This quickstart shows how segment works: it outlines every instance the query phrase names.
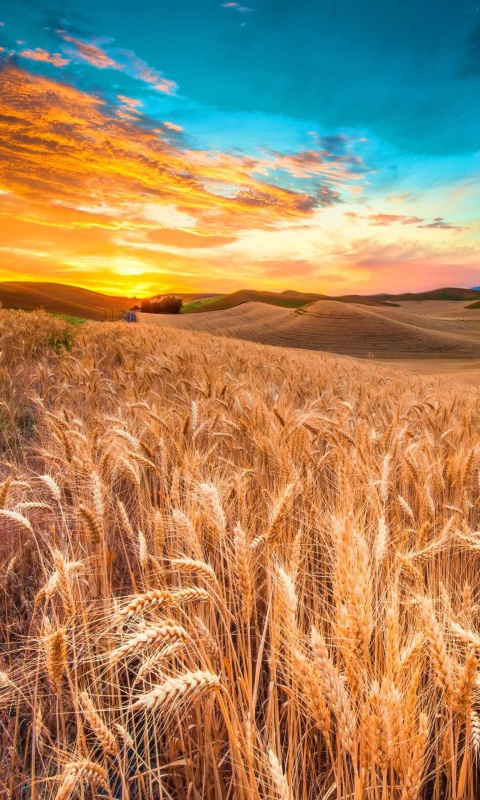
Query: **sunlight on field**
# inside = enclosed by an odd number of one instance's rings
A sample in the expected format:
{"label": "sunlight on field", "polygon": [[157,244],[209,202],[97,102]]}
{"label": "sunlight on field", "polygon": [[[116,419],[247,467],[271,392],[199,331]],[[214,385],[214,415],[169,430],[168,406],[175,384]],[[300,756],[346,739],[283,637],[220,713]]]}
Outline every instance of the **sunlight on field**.
{"label": "sunlight on field", "polygon": [[401,800],[479,797],[477,758],[480,753],[479,627],[480,507],[480,401],[477,391],[445,378],[420,378],[401,370],[318,353],[267,347],[199,332],[138,325],[89,323],[74,327],[44,314],[0,311],[0,443],[3,453],[0,492],[1,611],[0,616],[0,787],[5,797],[44,800],[101,797],[155,799]]}

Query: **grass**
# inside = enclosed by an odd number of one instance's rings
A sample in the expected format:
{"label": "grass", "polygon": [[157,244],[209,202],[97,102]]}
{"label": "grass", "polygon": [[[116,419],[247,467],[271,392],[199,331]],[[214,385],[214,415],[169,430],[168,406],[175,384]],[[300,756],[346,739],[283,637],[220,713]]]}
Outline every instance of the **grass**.
{"label": "grass", "polygon": [[[38,800],[103,797],[140,799],[279,800],[474,800],[479,794],[480,712],[478,657],[480,650],[480,402],[477,392],[440,379],[421,379],[374,364],[211,337],[206,334],[118,323],[71,327],[70,349],[51,347],[51,341],[62,334],[64,322],[44,314],[1,311],[0,316],[0,407],[9,427],[1,431],[0,534],[0,796]],[[15,410],[29,407],[34,425],[29,435],[15,424]]]}
{"label": "grass", "polygon": [[52,313],[52,316],[56,318],[62,319],[70,325],[72,326],[83,325],[87,320],[82,317],[73,316],[66,314]]}
{"label": "grass", "polygon": [[189,301],[182,306],[181,313],[189,313],[193,311],[196,311],[205,306],[207,306],[211,303],[220,300],[225,296],[222,295],[213,295],[215,296],[199,298],[198,299]]}

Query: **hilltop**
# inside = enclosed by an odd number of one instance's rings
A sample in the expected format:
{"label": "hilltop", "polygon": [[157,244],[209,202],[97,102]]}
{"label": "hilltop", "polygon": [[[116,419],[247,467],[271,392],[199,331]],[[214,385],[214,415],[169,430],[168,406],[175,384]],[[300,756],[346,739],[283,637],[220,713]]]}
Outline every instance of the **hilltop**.
{"label": "hilltop", "polygon": [[327,300],[350,304],[373,306],[396,307],[400,302],[411,301],[455,301],[480,300],[480,289],[470,289],[445,287],[424,292],[396,294],[374,294],[370,295],[350,294],[335,296],[317,293],[302,292],[295,290],[286,290],[282,292],[260,291],[248,289],[241,290],[215,298],[209,299],[208,303],[204,303],[187,306],[186,311],[197,313],[223,310],[250,302],[258,302],[285,308],[298,308],[320,300]]}
{"label": "hilltop", "polygon": [[437,301],[446,300],[452,301],[473,300],[480,299],[480,289],[474,288],[473,289],[453,287],[444,287],[424,292],[398,294],[394,295],[390,294],[380,294],[374,295],[374,297],[391,301],[420,301],[433,300]]}
{"label": "hilltop", "polygon": [[187,306],[186,310],[193,313],[218,311],[236,307],[245,303],[256,302],[286,308],[295,309],[320,300],[332,300],[347,303],[358,303],[364,305],[387,306],[392,304],[379,297],[355,295],[349,295],[334,297],[325,294],[307,293],[293,290],[289,290],[279,293],[275,292],[251,290],[241,290],[215,298],[208,302],[191,307]]}
{"label": "hilltop", "polygon": [[[120,312],[130,308],[141,301],[134,297],[114,296],[66,284],[50,282],[11,281],[13,282],[0,282],[0,301],[4,308],[14,308],[32,310],[43,308],[46,312],[64,314],[94,320],[118,320]],[[187,301],[193,300],[204,295],[190,293],[177,295]]]}
{"label": "hilltop", "polygon": [[97,320],[101,320],[110,318],[117,319],[120,311],[130,307],[136,302],[135,298],[117,297],[104,294],[78,287],[50,282],[27,282],[16,281],[0,283],[0,300],[4,308],[15,308],[36,310],[42,308],[46,311]]}

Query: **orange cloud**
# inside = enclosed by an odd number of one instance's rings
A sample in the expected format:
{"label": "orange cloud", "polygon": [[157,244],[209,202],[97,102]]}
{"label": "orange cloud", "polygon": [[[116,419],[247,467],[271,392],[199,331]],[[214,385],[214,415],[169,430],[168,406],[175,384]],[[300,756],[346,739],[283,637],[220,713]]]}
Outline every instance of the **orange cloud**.
{"label": "orange cloud", "polygon": [[181,132],[184,130],[181,126],[171,122],[165,120],[164,124],[165,128],[172,131]]}
{"label": "orange cloud", "polygon": [[144,60],[140,58],[132,51],[116,48],[111,56],[95,43],[83,41],[68,34],[64,31],[57,30],[67,44],[66,51],[70,56],[72,60],[81,60],[94,67],[102,69],[108,68],[117,70],[146,83],[156,90],[168,94],[174,94],[178,85],[173,81],[168,79],[159,71],[149,66]]}
{"label": "orange cloud", "polygon": [[448,222],[441,217],[436,217],[432,222],[428,223],[422,218],[415,216],[381,213],[362,215],[350,211],[345,213],[344,216],[354,221],[358,221],[362,220],[367,221],[369,225],[382,227],[391,225],[394,223],[398,223],[402,225],[414,225],[419,228],[425,229],[450,230],[458,232],[468,230],[468,227],[453,224]]}
{"label": "orange cloud", "polygon": [[202,249],[225,246],[237,240],[235,236],[217,235],[205,235],[182,229],[162,228],[157,230],[152,230],[147,232],[141,231],[140,235],[136,232],[129,234],[127,233],[124,240],[132,242],[132,246],[144,247],[147,249],[155,249],[156,244],[162,247]]}
{"label": "orange cloud", "polygon": [[63,32],[62,36],[65,42],[72,44],[74,48],[66,50],[78,58],[97,68],[107,68],[120,69],[119,65],[111,58],[99,47],[90,43],[86,43]]}
{"label": "orange cloud", "polygon": [[[283,222],[306,219],[318,204],[318,198],[259,180],[252,175],[255,160],[240,156],[181,149],[162,132],[149,129],[144,118],[137,121],[138,103],[122,95],[119,99],[130,118],[123,119],[101,98],[8,64],[0,72],[0,246],[2,254],[0,276],[45,275],[46,263],[50,280],[60,279],[91,286],[132,289],[132,276],[174,269],[178,286],[195,289],[203,283],[207,265],[195,254],[195,262],[180,253],[221,247],[234,241],[243,229],[274,229]],[[212,287],[222,274],[225,282],[225,264],[210,267]],[[139,279],[134,285],[141,293],[143,284]]]}
{"label": "orange cloud", "polygon": [[133,111],[137,111],[143,105],[141,101],[137,99],[131,98],[124,95],[117,95],[119,101]]}
{"label": "orange cloud", "polygon": [[3,188],[40,204],[46,217],[53,215],[59,203],[72,207],[92,205],[92,194],[108,200],[108,205],[121,207],[127,220],[133,202],[136,207],[144,201],[175,205],[201,222],[204,228],[215,231],[243,227],[269,227],[284,219],[306,216],[318,202],[314,197],[260,181],[251,176],[252,161],[243,157],[179,149],[144,126],[117,119],[101,99],[64,84],[31,74],[13,66],[7,66],[0,74],[0,111],[2,118],[3,157],[0,175]]}
{"label": "orange cloud", "polygon": [[23,58],[40,62],[50,63],[57,67],[62,67],[69,64],[70,60],[58,53],[51,53],[41,48],[36,48],[35,50],[27,49],[18,53],[19,56]]}
{"label": "orange cloud", "polygon": [[[319,151],[284,155],[267,151],[260,159],[233,153],[199,151],[186,147],[187,137],[170,135],[179,127],[167,122],[151,128],[138,100],[119,94],[114,103],[7,63],[0,73],[0,280],[46,278],[115,293],[146,295],[171,291],[230,291],[246,284],[282,290],[287,279],[297,276],[303,290],[332,291],[342,280],[351,292],[379,287],[387,291],[406,270],[415,286],[439,264],[443,282],[454,268],[471,283],[479,252],[466,241],[452,248],[452,223],[397,214],[357,213],[342,214],[337,188],[347,188],[366,172],[366,167],[348,152],[349,143],[340,137],[319,138]],[[284,188],[279,183],[290,179],[279,172],[322,186],[311,193]],[[123,69],[126,62],[116,53],[106,54]],[[420,243],[405,242],[412,227]],[[137,75],[140,65],[131,58],[129,69]],[[416,230],[424,225],[437,232]]]}
{"label": "orange cloud", "polygon": [[360,193],[362,188],[357,182],[364,178],[368,171],[361,158],[349,152],[347,146],[348,142],[342,137],[326,137],[326,140],[319,141],[319,148],[314,150],[307,150],[292,154],[282,154],[275,151],[263,158],[257,166],[257,171],[263,170],[265,175],[270,170],[282,170],[299,179],[317,176],[325,183],[344,186],[355,193]]}
{"label": "orange cloud", "polygon": [[413,217],[408,217],[401,215],[389,214],[385,214],[379,213],[377,214],[369,215],[367,219],[370,225],[377,225],[381,226],[386,225],[391,225],[392,223],[399,222],[402,224],[412,224],[412,219],[414,223],[415,222],[421,222],[422,220],[418,218]]}

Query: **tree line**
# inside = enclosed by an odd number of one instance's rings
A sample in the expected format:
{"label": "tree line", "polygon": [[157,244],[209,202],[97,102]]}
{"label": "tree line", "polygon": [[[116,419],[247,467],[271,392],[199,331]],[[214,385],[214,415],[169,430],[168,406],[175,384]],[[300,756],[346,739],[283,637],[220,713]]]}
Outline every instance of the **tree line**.
{"label": "tree line", "polygon": [[158,299],[145,299],[141,301],[141,311],[145,313],[162,314],[160,313],[171,314],[175,314],[180,313],[183,305],[183,299],[173,296],[164,296]]}

